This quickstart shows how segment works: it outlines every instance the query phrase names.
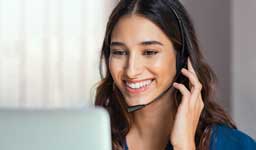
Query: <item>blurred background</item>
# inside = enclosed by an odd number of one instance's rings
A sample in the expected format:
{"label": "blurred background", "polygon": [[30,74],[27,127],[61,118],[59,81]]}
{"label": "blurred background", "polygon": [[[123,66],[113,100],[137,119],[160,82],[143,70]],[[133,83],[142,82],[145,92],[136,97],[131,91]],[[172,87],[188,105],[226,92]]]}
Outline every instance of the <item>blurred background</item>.
{"label": "blurred background", "polygon": [[[8,107],[15,108],[44,108],[81,107],[93,105],[95,88],[95,84],[99,81],[98,62],[106,24],[110,13],[118,0],[15,0],[0,0],[0,107],[4,108]],[[204,53],[209,63],[217,74],[219,80],[217,92],[218,96],[218,101],[224,108],[234,119],[239,129],[256,138],[256,66],[256,37],[256,21],[255,17],[256,11],[256,0],[250,0],[181,0],[191,16],[198,34],[199,40]]]}

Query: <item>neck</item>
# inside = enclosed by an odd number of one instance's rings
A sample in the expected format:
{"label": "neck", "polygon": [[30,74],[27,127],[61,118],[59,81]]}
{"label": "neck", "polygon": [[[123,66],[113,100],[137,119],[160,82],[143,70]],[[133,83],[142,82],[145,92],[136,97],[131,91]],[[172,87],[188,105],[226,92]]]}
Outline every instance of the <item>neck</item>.
{"label": "neck", "polygon": [[130,131],[131,135],[142,142],[146,144],[150,143],[151,146],[159,147],[161,146],[165,146],[167,143],[169,139],[170,132],[172,128],[173,120],[174,120],[172,110],[172,105],[170,97],[170,92],[168,92],[158,100],[140,110],[136,111],[132,113],[133,119],[133,123]]}

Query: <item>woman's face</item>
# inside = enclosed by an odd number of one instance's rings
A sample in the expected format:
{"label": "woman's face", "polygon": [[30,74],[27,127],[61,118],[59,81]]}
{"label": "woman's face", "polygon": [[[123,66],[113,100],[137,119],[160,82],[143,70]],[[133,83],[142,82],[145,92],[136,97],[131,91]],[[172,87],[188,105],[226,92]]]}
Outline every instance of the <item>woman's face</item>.
{"label": "woman's face", "polygon": [[125,99],[126,103],[130,106],[147,103],[151,101],[162,93],[166,89],[169,87],[176,73],[176,56],[174,48],[172,43],[160,28],[152,22],[146,18],[138,15],[129,15],[121,18],[115,26],[111,36],[111,40],[109,64],[109,68],[115,84],[121,92]]}

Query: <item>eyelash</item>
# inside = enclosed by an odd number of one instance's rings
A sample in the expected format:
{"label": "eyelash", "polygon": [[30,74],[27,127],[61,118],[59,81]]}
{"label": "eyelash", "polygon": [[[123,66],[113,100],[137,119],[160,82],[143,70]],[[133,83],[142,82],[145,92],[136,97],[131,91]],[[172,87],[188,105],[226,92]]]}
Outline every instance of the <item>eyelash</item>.
{"label": "eyelash", "polygon": [[[128,55],[128,52],[125,50],[112,50],[111,54],[116,55],[122,56],[123,55]],[[153,50],[147,49],[149,50],[145,50],[143,53],[143,55],[148,56],[152,56],[158,54],[158,51],[154,50]]]}
{"label": "eyelash", "polygon": [[127,55],[127,51],[123,50],[112,50],[111,54],[116,55]]}
{"label": "eyelash", "polygon": [[155,55],[159,52],[158,51],[154,50],[145,50],[143,53],[143,55],[150,56]]}

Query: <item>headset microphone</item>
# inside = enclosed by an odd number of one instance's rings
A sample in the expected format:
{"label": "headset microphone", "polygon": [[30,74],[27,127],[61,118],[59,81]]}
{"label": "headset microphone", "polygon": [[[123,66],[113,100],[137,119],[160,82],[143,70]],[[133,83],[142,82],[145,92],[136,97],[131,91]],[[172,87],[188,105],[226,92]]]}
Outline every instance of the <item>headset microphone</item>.
{"label": "headset microphone", "polygon": [[152,103],[161,97],[166,93],[167,93],[172,86],[172,83],[169,87],[158,96],[148,103],[147,104],[143,104],[131,106],[128,106],[128,110],[126,111],[130,112],[133,112],[141,109]]}

